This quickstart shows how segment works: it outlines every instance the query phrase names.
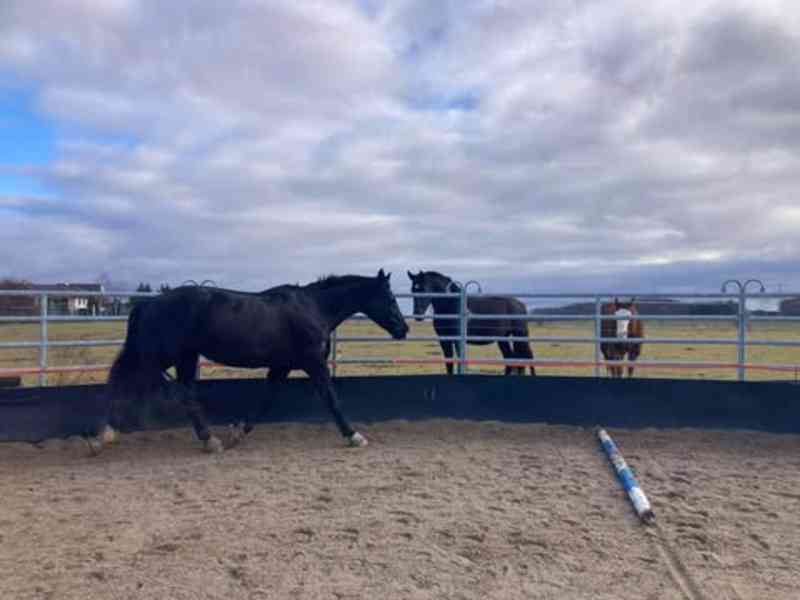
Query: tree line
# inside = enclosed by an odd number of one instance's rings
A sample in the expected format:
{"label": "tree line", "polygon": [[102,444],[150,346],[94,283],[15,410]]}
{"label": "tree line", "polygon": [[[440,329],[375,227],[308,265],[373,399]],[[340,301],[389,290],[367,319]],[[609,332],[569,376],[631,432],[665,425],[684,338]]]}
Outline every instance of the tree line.
{"label": "tree line", "polygon": [[[664,315],[717,316],[736,315],[738,311],[737,301],[691,302],[682,302],[665,299],[650,301],[640,307],[640,312],[652,315]],[[562,314],[595,315],[595,302],[578,302],[562,306],[531,309],[530,314],[535,315],[558,315]],[[781,316],[800,316],[800,298],[789,298],[781,300],[777,311],[752,310],[750,314],[777,314]]]}

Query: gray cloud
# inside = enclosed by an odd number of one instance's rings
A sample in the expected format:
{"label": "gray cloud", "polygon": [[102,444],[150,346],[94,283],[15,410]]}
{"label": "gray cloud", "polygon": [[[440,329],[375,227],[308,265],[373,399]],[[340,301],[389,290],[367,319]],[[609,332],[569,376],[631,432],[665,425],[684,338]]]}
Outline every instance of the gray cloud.
{"label": "gray cloud", "polygon": [[179,282],[192,277],[255,290],[284,281],[305,281],[322,273],[433,268],[498,289],[577,290],[604,289],[714,291],[723,278],[756,276],[800,290],[796,264],[800,218],[795,193],[799,183],[800,87],[795,58],[800,54],[800,10],[792,3],[669,2],[646,8],[637,3],[342,2],[262,3],[240,0],[220,9],[204,3],[192,9],[132,0],[53,2],[48,20],[29,2],[11,0],[0,7],[0,70],[36,94],[35,111],[58,125],[56,157],[44,166],[14,167],[41,181],[48,197],[0,197],[0,258],[9,274],[44,280],[90,278],[104,271],[119,279]]}

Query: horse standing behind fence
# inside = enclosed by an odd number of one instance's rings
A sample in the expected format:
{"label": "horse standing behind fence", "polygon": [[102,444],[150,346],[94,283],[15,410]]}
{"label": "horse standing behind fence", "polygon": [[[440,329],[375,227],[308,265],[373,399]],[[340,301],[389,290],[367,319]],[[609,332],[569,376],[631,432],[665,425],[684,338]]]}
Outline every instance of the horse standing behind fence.
{"label": "horse standing behind fence", "polygon": [[[613,303],[602,304],[601,311],[602,315],[614,315],[619,319],[601,319],[601,338],[618,338],[620,342],[601,342],[601,351],[607,361],[614,361],[623,360],[627,356],[628,360],[632,362],[637,360],[641,352],[642,344],[640,340],[644,338],[644,327],[642,322],[635,318],[638,313],[634,297],[628,302],[621,302],[616,297]],[[619,365],[607,364],[607,368],[611,377],[622,378],[624,367]],[[628,367],[628,376],[633,377],[634,367],[631,363]]]}
{"label": "horse standing behind fence", "polygon": [[[317,393],[326,401],[339,430],[352,446],[366,445],[366,439],[352,428],[340,410],[327,363],[330,333],[343,321],[358,312],[362,312],[397,339],[405,338],[408,328],[390,288],[389,277],[381,269],[377,277],[331,276],[305,286],[280,286],[261,293],[249,293],[202,286],[183,286],[137,304],[129,318],[126,340],[110,371],[108,391],[112,405],[125,397],[137,399],[148,393],[164,391],[168,387],[165,371],[174,365],[181,400],[191,418],[195,432],[207,451],[216,452],[223,448],[221,441],[211,434],[205,414],[196,397],[195,383],[199,355],[228,366],[250,368],[269,367],[269,391],[274,395],[275,385],[285,380],[292,369],[301,369],[307,373]],[[87,438],[91,450],[96,454],[115,432],[105,423],[94,437]],[[252,412],[234,433],[229,443],[236,443],[251,430],[261,407],[253,407]]]}
{"label": "horse standing behind fence", "polygon": [[[431,304],[434,314],[433,326],[439,337],[454,337],[460,335],[460,323],[458,319],[436,318],[436,315],[458,315],[460,311],[460,299],[453,297],[436,297],[414,296],[414,316],[420,322]],[[526,319],[516,319],[499,317],[495,319],[476,319],[468,321],[467,336],[502,337],[528,337],[528,324]],[[527,308],[522,302],[515,298],[497,296],[481,296],[467,299],[467,309],[469,313],[481,315],[509,315],[516,316],[527,315]],[[408,271],[408,275],[412,283],[411,291],[416,294],[433,293],[460,292],[462,288],[447,276],[434,271],[421,271],[416,275]],[[533,360],[533,353],[527,340],[506,341],[501,339],[497,343],[505,359]],[[439,340],[445,359],[451,359],[454,353],[460,356],[460,345],[452,340]],[[506,365],[505,374],[525,374],[525,366],[516,365]],[[496,341],[474,340],[467,339],[467,344],[478,345],[492,344]],[[452,375],[453,369],[452,362],[446,362],[446,372]],[[535,367],[531,364],[530,369],[531,375],[535,375]]]}

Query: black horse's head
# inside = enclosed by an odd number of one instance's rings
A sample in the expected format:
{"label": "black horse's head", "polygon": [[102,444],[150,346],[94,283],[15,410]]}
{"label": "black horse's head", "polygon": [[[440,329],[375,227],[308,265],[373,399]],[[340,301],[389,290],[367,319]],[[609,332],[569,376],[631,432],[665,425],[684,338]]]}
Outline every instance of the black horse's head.
{"label": "black horse's head", "polygon": [[[416,275],[409,271],[407,272],[408,276],[411,281],[411,292],[415,294],[436,293],[445,293],[454,291],[454,285],[452,280],[448,277],[440,273],[433,271],[420,271]],[[417,321],[423,321],[425,313],[433,300],[432,296],[415,296],[413,300],[413,312]]]}
{"label": "black horse's head", "polygon": [[390,283],[391,273],[385,274],[381,268],[378,273],[375,290],[363,308],[364,313],[396,339],[404,339],[407,335],[409,328],[404,319],[398,305],[395,297],[391,290]]}

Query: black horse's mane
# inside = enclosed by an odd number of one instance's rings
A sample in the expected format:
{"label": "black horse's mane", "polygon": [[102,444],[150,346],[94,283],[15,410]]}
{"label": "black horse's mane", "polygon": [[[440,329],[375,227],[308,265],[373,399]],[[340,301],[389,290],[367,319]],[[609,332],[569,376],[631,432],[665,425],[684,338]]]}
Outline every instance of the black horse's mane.
{"label": "black horse's mane", "polygon": [[316,281],[311,284],[308,284],[322,289],[326,289],[331,287],[353,283],[361,283],[370,278],[358,275],[334,275],[331,274],[319,277]]}
{"label": "black horse's mane", "polygon": [[435,271],[426,271],[422,274],[433,276],[452,281],[453,280],[449,277],[439,272]]}
{"label": "black horse's mane", "polygon": [[461,292],[461,286],[457,283],[450,277],[439,272],[435,271],[426,271],[421,274],[435,277],[446,283],[446,290],[452,292]]}
{"label": "black horse's mane", "polygon": [[217,287],[215,283],[211,280],[205,280],[200,283],[194,280],[187,280],[182,283],[180,287],[189,287],[212,288],[222,291],[248,295],[271,295],[284,292],[301,290],[309,288],[322,289],[327,289],[337,286],[351,284],[362,283],[372,278],[359,275],[339,275],[329,274],[321,276],[315,281],[308,284],[284,284],[256,292],[250,292]]}

